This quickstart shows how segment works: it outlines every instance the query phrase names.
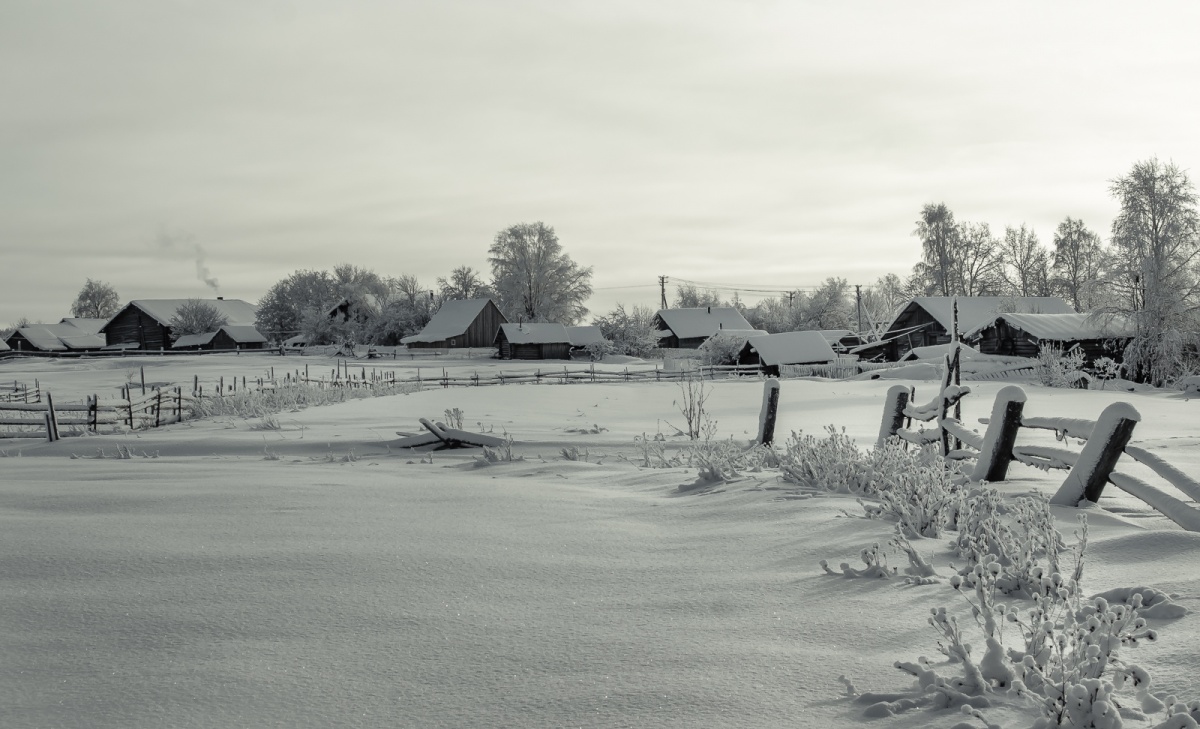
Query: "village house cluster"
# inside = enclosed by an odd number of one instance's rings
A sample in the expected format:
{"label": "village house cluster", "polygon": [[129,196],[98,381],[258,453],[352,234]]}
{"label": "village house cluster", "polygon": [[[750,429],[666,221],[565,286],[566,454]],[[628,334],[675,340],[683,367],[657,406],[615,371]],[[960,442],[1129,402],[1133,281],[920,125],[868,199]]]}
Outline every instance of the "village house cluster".
{"label": "village house cluster", "polygon": [[[738,308],[725,306],[659,309],[653,318],[653,335],[662,351],[678,354],[722,351],[722,363],[757,367],[775,376],[783,365],[819,365],[839,362],[937,359],[956,337],[969,354],[1034,359],[1045,346],[1079,351],[1088,365],[1103,356],[1120,362],[1121,352],[1135,333],[1122,321],[1077,312],[1060,297],[927,297],[912,298],[881,331],[868,336],[848,330],[799,331],[770,333],[754,328]],[[213,331],[176,336],[171,327],[186,299],[144,299],[130,301],[109,319],[65,318],[58,323],[21,326],[0,341],[0,354],[80,355],[257,350],[271,348],[285,352],[303,349],[307,344],[301,334],[282,341],[270,341],[255,328],[256,307],[244,300],[219,298],[203,300],[226,322]],[[401,339],[401,349],[414,350],[494,349],[496,358],[523,360],[563,360],[593,356],[604,348],[605,336],[598,326],[567,326],[554,322],[510,322],[491,298],[445,301],[420,332]],[[327,310],[330,319],[352,317],[355,306],[345,299]]]}

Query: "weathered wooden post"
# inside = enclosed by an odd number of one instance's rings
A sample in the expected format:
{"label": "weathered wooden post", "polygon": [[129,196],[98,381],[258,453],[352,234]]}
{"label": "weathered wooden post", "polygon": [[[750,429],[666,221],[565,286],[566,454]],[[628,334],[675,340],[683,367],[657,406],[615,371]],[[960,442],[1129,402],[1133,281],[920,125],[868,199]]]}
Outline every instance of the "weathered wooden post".
{"label": "weathered wooden post", "polygon": [[1026,395],[1022,388],[1010,384],[997,392],[988,426],[972,477],[973,481],[1001,482],[1006,478],[1008,466],[1013,459],[1012,452],[1021,422]]}
{"label": "weathered wooden post", "polygon": [[222,374],[219,381],[219,393],[222,397],[225,391],[224,384],[224,377]]}
{"label": "weathered wooden post", "polygon": [[144,366],[140,367],[141,391],[142,395],[145,395],[146,393],[145,379]]}
{"label": "weathered wooden post", "polygon": [[161,427],[162,392],[161,387],[159,387],[156,392],[155,413],[155,427]]}
{"label": "weathered wooden post", "polygon": [[47,433],[47,442],[55,442],[60,439],[59,434],[57,416],[54,410],[52,394],[48,392],[46,394],[46,409],[45,418]]}
{"label": "weathered wooden post", "polygon": [[910,391],[908,387],[901,385],[891,386],[886,394],[884,411],[876,447],[880,448],[884,447],[888,440],[896,435],[897,431],[903,426],[905,416],[904,411],[909,402],[910,396]]}
{"label": "weathered wooden post", "polygon": [[88,400],[88,414],[89,424],[92,432],[98,432],[98,394],[92,394]]}
{"label": "weathered wooden post", "polygon": [[764,383],[763,398],[759,421],[759,428],[756,443],[760,445],[769,446],[773,443],[780,393],[780,383],[778,379],[767,379]]}
{"label": "weathered wooden post", "polygon": [[194,375],[193,380],[193,392],[194,394],[199,392],[199,388],[198,375]]}
{"label": "weathered wooden post", "polygon": [[1122,402],[1109,404],[1102,412],[1091,435],[1084,446],[1074,466],[1058,491],[1051,500],[1052,504],[1078,506],[1083,500],[1097,503],[1110,476],[1130,439],[1134,428],[1140,420],[1140,414],[1132,405]]}

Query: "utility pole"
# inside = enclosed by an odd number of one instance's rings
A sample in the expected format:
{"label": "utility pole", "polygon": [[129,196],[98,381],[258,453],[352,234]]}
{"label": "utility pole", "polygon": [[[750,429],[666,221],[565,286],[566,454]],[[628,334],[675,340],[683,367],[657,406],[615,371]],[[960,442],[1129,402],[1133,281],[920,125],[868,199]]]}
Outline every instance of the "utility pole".
{"label": "utility pole", "polygon": [[791,308],[793,304],[796,292],[794,291],[788,291],[787,293],[789,304],[789,308]]}
{"label": "utility pole", "polygon": [[667,276],[661,275],[658,278],[660,287],[661,297],[661,309],[667,309],[668,307],[665,291],[665,287],[667,280]]}
{"label": "utility pole", "polygon": [[857,332],[860,336],[863,330],[862,313],[862,298],[861,285],[856,285],[857,322],[858,322]]}

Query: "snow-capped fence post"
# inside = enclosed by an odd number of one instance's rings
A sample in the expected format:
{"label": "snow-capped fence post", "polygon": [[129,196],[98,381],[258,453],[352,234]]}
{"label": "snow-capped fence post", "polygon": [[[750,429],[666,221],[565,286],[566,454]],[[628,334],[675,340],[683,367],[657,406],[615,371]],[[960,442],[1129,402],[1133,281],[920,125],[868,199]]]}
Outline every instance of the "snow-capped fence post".
{"label": "snow-capped fence post", "polygon": [[997,393],[983,443],[971,479],[977,481],[1000,482],[1006,478],[1009,463],[1014,459],[1012,452],[1021,423],[1026,394],[1019,386],[1009,385],[1000,389]]}
{"label": "snow-capped fence post", "polygon": [[1140,420],[1140,414],[1132,405],[1122,402],[1115,402],[1106,407],[1098,419],[1091,435],[1086,442],[1076,462],[1062,485],[1051,500],[1052,504],[1078,506],[1083,500],[1097,503],[1117,462],[1129,441],[1135,426]]}
{"label": "snow-capped fence post", "polygon": [[899,429],[904,425],[905,416],[904,411],[910,399],[910,389],[902,385],[893,385],[887,392],[882,422],[877,443],[877,448],[882,448],[890,438],[894,437]]}
{"label": "snow-capped fence post", "polygon": [[756,444],[770,446],[773,442],[780,392],[780,383],[778,379],[769,379],[764,382],[763,398],[759,421],[759,429]]}
{"label": "snow-capped fence post", "polygon": [[145,377],[144,366],[140,367],[141,390],[141,394],[144,396],[146,393]]}
{"label": "snow-capped fence post", "polygon": [[88,417],[90,429],[93,433],[98,432],[98,394],[93,394],[87,399],[88,409]]}

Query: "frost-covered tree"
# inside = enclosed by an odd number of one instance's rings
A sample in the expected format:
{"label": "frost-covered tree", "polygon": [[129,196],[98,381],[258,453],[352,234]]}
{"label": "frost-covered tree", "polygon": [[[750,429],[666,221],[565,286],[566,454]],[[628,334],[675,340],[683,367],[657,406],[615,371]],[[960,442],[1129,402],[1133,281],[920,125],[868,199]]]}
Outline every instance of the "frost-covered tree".
{"label": "frost-covered tree", "polygon": [[71,312],[73,317],[105,319],[109,318],[116,314],[120,306],[120,300],[117,292],[110,284],[88,278],[71,307]]}
{"label": "frost-covered tree", "polygon": [[259,302],[256,314],[256,327],[260,333],[272,340],[282,340],[302,332],[305,313],[310,309],[323,309],[327,314],[328,308],[336,303],[339,293],[336,283],[327,271],[298,270],[272,286]]}
{"label": "frost-covered tree", "polygon": [[202,299],[189,299],[179,306],[170,321],[171,335],[173,340],[185,335],[202,334],[216,331],[228,323],[227,317],[223,314],[212,304]]}
{"label": "frost-covered tree", "polygon": [[489,259],[492,269],[492,288],[497,295],[499,307],[511,321],[556,322],[572,326],[589,313],[584,304],[591,295],[592,267],[580,267],[563,250],[554,229],[540,222],[513,225],[497,233],[489,250]]}
{"label": "frost-covered tree", "polygon": [[800,302],[800,315],[797,322],[797,329],[815,330],[830,329],[853,329],[851,322],[854,314],[854,306],[850,297],[850,287],[846,279],[829,277],[819,287]]}
{"label": "frost-covered tree", "polygon": [[700,289],[692,284],[681,284],[676,287],[676,293],[673,303],[673,308],[689,308],[722,307],[727,305],[722,301],[718,292],[710,289]]}
{"label": "frost-covered tree", "polygon": [[483,298],[492,296],[491,290],[480,276],[482,275],[469,266],[459,266],[453,270],[448,278],[438,278],[437,283],[439,295],[442,300],[466,300]]}
{"label": "frost-covered tree", "polygon": [[953,267],[960,245],[960,231],[955,221],[952,211],[943,203],[929,203],[923,207],[913,234],[921,239],[923,256],[920,268],[921,276],[929,282],[930,294],[946,296],[954,294]]}
{"label": "frost-covered tree", "polygon": [[1033,230],[1022,223],[1020,227],[1006,226],[1005,235],[1000,250],[1002,260],[1001,273],[1004,295],[1028,297],[1049,295],[1050,265],[1050,257]]}
{"label": "frost-covered tree", "polygon": [[870,287],[865,287],[862,293],[862,304],[864,316],[864,327],[869,330],[863,334],[871,332],[880,334],[896,315],[901,307],[911,298],[899,276],[892,272],[881,277]]}
{"label": "frost-covered tree", "polygon": [[614,309],[602,316],[594,318],[592,324],[599,327],[605,339],[611,342],[615,353],[644,358],[651,356],[659,344],[656,327],[654,322],[655,312],[646,306],[636,305],[628,310],[619,302]]}
{"label": "frost-covered tree", "polygon": [[960,226],[959,243],[957,254],[951,264],[949,295],[974,296],[998,295],[1003,285],[1003,258],[1000,248],[1000,243],[992,233],[987,223],[967,223]]}
{"label": "frost-covered tree", "polygon": [[1129,173],[1112,181],[1110,191],[1120,204],[1120,211],[1112,224],[1112,246],[1107,280],[1114,297],[1104,306],[1104,313],[1131,316],[1136,326],[1136,336],[1125,352],[1125,368],[1136,379],[1160,385],[1179,375],[1185,367],[1185,352],[1195,335],[1200,299],[1197,265],[1200,254],[1200,221],[1195,190],[1186,172],[1173,164],[1153,159],[1136,163]]}
{"label": "frost-covered tree", "polygon": [[1051,284],[1053,293],[1069,301],[1076,310],[1082,312],[1091,311],[1099,302],[1099,285],[1103,268],[1104,253],[1100,236],[1086,227],[1082,220],[1068,217],[1057,227],[1054,237],[1054,247],[1051,270]]}

